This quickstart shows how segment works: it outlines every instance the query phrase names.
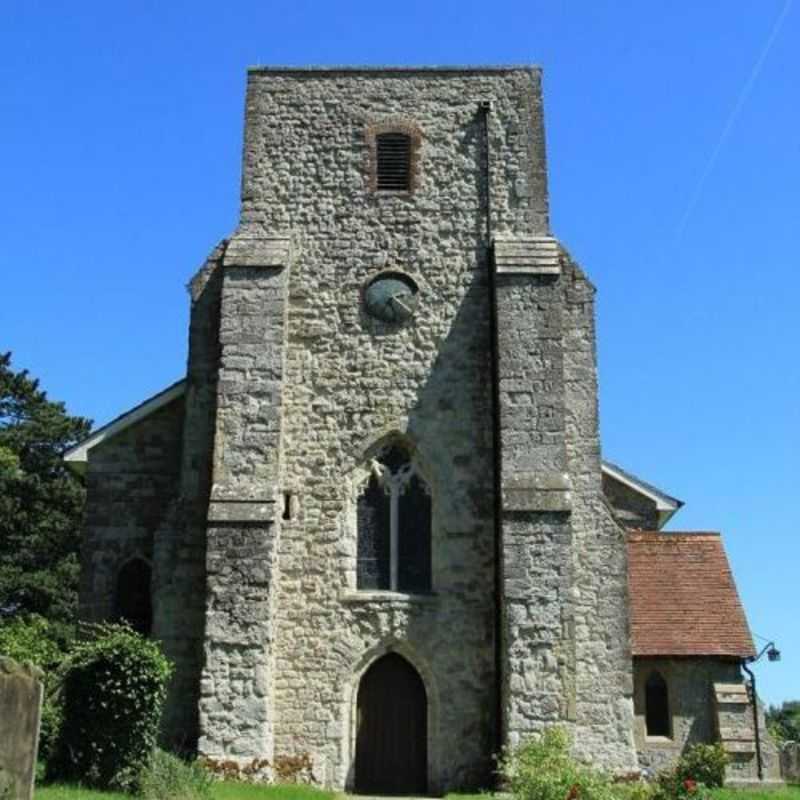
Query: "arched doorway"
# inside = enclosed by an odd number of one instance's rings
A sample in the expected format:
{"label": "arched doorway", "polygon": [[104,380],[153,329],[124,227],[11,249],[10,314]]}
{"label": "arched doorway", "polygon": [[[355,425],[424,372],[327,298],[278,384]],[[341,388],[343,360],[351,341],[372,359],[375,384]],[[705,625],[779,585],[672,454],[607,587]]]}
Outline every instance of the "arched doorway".
{"label": "arched doorway", "polygon": [[389,653],[373,663],[363,676],[358,688],[355,773],[355,788],[358,793],[373,794],[417,795],[427,793],[427,699],[424,685],[418,673],[403,657],[395,653]]}

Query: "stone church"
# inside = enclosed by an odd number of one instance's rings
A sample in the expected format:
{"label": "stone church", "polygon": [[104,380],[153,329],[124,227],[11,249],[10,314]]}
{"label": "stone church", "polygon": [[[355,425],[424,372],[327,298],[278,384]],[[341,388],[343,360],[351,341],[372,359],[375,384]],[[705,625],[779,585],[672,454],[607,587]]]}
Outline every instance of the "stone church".
{"label": "stone church", "polygon": [[739,666],[755,652],[719,534],[659,532],[682,503],[601,457],[598,424],[593,285],[550,231],[540,71],[532,67],[256,69],[248,74],[240,222],[192,278],[186,377],[100,429],[65,457],[88,481],[88,514],[82,560],[81,613],[86,620],[122,618],[160,641],[176,667],[163,725],[172,746],[243,764],[304,762],[313,782],[368,793],[434,794],[489,782],[494,754],[553,723],[570,729],[577,756],[622,773],[672,760],[688,742],[724,739],[741,778],[755,774],[753,712]]}

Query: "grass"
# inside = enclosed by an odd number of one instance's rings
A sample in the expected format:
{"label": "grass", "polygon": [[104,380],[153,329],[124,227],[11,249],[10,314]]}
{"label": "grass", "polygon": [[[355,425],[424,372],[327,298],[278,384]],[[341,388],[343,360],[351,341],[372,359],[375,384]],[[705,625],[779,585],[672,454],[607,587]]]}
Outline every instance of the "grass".
{"label": "grass", "polygon": [[[332,800],[336,797],[335,793],[307,786],[282,785],[274,786],[259,785],[230,782],[218,782],[213,784],[212,793],[215,800]],[[136,800],[130,795],[92,790],[73,785],[51,784],[38,786],[35,792],[35,800]]]}
{"label": "grass", "polygon": [[732,789],[724,788],[713,790],[713,800],[800,800],[800,784],[793,784],[782,788],[770,789],[760,789],[756,788],[740,789]]}
{"label": "grass", "polygon": [[83,788],[79,786],[59,784],[37,786],[34,795],[34,800],[131,800],[129,795],[117,793],[97,791]]}
{"label": "grass", "polygon": [[[272,786],[247,784],[232,782],[218,782],[213,785],[213,800],[332,800],[337,797],[336,793],[306,786],[284,785]],[[79,786],[53,784],[39,787],[35,793],[35,800],[132,800],[130,795],[85,789]],[[719,789],[712,791],[713,800],[800,800],[800,785],[793,785],[778,789]],[[492,800],[493,794],[448,794],[444,800]]]}

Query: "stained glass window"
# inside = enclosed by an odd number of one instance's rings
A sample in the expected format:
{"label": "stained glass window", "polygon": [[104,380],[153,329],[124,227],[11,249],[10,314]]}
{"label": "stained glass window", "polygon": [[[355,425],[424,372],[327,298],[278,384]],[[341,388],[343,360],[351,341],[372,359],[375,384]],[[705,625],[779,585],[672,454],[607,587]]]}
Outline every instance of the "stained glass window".
{"label": "stained glass window", "polygon": [[432,507],[429,489],[421,476],[417,473],[415,465],[408,452],[402,445],[393,444],[386,447],[371,463],[371,475],[358,499],[357,518],[358,532],[357,585],[358,589],[378,589],[414,593],[431,591],[431,519]]}
{"label": "stained glass window", "polygon": [[411,592],[420,592],[429,591],[431,587],[431,499],[427,488],[417,475],[413,475],[399,495],[398,504],[399,549],[398,558],[398,587],[400,591]]}
{"label": "stained glass window", "polygon": [[357,589],[388,589],[390,585],[390,497],[384,490],[376,476],[372,475],[364,491],[358,499],[357,520],[358,527],[357,580]]}

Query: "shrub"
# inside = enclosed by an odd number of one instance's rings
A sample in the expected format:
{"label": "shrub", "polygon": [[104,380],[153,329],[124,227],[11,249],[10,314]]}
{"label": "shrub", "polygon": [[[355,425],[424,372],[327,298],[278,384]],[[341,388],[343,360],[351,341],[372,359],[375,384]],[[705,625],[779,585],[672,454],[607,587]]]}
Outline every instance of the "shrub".
{"label": "shrub", "polygon": [[73,634],[69,626],[51,622],[38,615],[32,614],[16,616],[0,623],[0,655],[7,656],[20,663],[30,662],[44,671],[44,698],[42,707],[39,746],[39,761],[47,762],[53,754],[61,723],[62,715],[57,693],[57,672],[64,657]]}
{"label": "shrub", "polygon": [[506,755],[501,762],[501,772],[511,792],[517,800],[613,800],[615,795],[611,780],[607,775],[577,762],[570,755],[571,739],[563,728],[553,727],[545,730],[539,738],[527,741]]}
{"label": "shrub", "polygon": [[624,782],[615,782],[614,787],[614,795],[617,800],[653,800],[657,790],[655,785],[645,781],[637,774],[636,779]]}
{"label": "shrub", "polygon": [[44,618],[35,614],[21,616],[17,616],[0,623],[0,654],[7,656],[20,663],[30,662],[39,667],[46,670],[55,668],[63,658],[66,648],[55,628]]}
{"label": "shrub", "polygon": [[140,794],[144,800],[210,800],[212,778],[198,762],[186,762],[158,748],[153,754],[147,766],[141,771],[138,782]]}
{"label": "shrub", "polygon": [[62,682],[64,717],[54,762],[49,772],[52,777],[75,779],[100,788],[135,789],[139,778],[154,752],[161,713],[172,668],[156,643],[146,639],[125,625],[104,624],[88,627],[86,638],[76,644],[64,664]]}
{"label": "shrub", "polygon": [[678,761],[675,770],[678,779],[682,781],[691,780],[711,788],[724,786],[725,770],[729,757],[720,742],[714,744],[696,744],[689,747]]}
{"label": "shrub", "polygon": [[728,762],[728,756],[721,744],[698,744],[690,746],[672,768],[661,771],[657,777],[656,800],[704,800],[710,796],[710,788],[723,786],[725,775],[725,767]]}

